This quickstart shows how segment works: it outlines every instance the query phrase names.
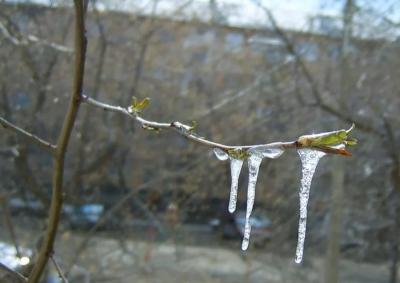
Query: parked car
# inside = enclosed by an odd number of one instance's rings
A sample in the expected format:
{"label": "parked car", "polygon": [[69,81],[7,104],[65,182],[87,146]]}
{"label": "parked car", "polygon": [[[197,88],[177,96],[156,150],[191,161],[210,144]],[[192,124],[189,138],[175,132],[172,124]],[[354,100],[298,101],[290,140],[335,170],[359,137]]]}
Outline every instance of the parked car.
{"label": "parked car", "polygon": [[10,199],[10,200],[8,204],[11,212],[13,215],[17,215],[22,214],[33,216],[44,216],[46,212],[42,204],[39,200],[32,198],[21,198],[18,197]]}
{"label": "parked car", "polygon": [[[223,239],[240,239],[243,237],[246,217],[246,211],[240,210],[233,214],[223,214],[219,219],[217,218],[212,219],[209,223],[213,230],[218,232]],[[272,235],[272,222],[269,218],[258,213],[253,213],[250,218],[251,230],[251,243],[254,243],[256,245],[261,246],[265,245],[267,241],[271,239]]]}
{"label": "parked car", "polygon": [[72,229],[89,229],[99,221],[104,212],[104,207],[102,204],[94,203],[90,203],[79,206],[65,205],[63,211],[67,218]]}

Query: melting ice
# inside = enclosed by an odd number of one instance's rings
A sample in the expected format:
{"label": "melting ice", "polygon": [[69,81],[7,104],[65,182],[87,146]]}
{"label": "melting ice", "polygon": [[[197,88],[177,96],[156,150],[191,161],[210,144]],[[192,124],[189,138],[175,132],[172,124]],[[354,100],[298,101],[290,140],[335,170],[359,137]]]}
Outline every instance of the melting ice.
{"label": "melting ice", "polygon": [[218,159],[223,161],[228,159],[229,156],[226,152],[219,148],[214,148],[213,150],[215,155]]}
{"label": "melting ice", "polygon": [[263,157],[272,158],[272,159],[280,157],[284,152],[284,151],[281,147],[268,145],[258,145],[260,146],[255,146],[248,150],[250,154],[255,154],[259,155]]}
{"label": "melting ice", "polygon": [[311,182],[316,169],[318,163],[321,158],[326,154],[320,151],[304,148],[302,149],[298,149],[297,151],[300,157],[302,165],[302,173],[301,184],[299,192],[300,202],[300,214],[298,232],[298,242],[297,244],[295,262],[300,263],[303,257],[304,244],[306,232],[307,210],[307,206],[309,198]]}
{"label": "melting ice", "polygon": [[[250,219],[254,204],[255,198],[255,190],[258,176],[259,168],[263,158],[277,158],[285,152],[280,146],[270,145],[261,145],[253,147],[248,150],[248,157],[249,179],[247,195],[247,203],[245,224],[243,241],[242,242],[242,250],[248,250],[251,228]],[[231,184],[230,197],[228,209],[230,213],[233,213],[236,209],[239,176],[243,165],[243,160],[234,158],[230,156],[224,151],[218,148],[214,148],[214,153],[219,160],[225,160],[230,159],[231,179]]]}
{"label": "melting ice", "polygon": [[238,183],[239,177],[243,163],[243,160],[239,159],[230,158],[231,179],[231,186],[229,203],[228,208],[229,212],[232,213],[236,210],[237,196],[238,187]]}
{"label": "melting ice", "polygon": [[245,224],[244,235],[242,243],[242,250],[247,250],[249,243],[251,229],[250,220],[255,198],[255,190],[259,169],[262,159],[260,155],[255,154],[251,154],[248,158],[248,162],[249,178],[248,183],[247,200],[246,217]]}

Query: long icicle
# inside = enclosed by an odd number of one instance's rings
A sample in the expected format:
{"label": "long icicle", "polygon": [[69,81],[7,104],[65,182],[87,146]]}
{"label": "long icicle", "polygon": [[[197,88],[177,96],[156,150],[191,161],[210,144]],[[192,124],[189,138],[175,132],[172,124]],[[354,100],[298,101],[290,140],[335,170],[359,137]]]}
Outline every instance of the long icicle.
{"label": "long icicle", "polygon": [[313,150],[304,148],[305,149],[298,149],[297,151],[300,157],[302,165],[302,173],[301,184],[299,192],[300,204],[300,212],[298,232],[298,240],[297,244],[295,262],[297,263],[301,263],[303,256],[304,244],[306,233],[307,211],[307,207],[309,198],[311,182],[316,169],[318,163],[320,159],[326,154],[320,151]]}
{"label": "long icicle", "polygon": [[247,250],[249,243],[251,229],[250,218],[252,211],[254,203],[255,197],[255,191],[258,174],[260,165],[263,157],[257,154],[253,154],[248,157],[248,163],[249,177],[247,197],[247,202],[246,217],[245,224],[244,235],[242,243],[242,250]]}
{"label": "long icicle", "polygon": [[231,179],[231,186],[229,203],[228,208],[229,212],[232,213],[236,210],[237,197],[238,187],[238,183],[239,177],[243,163],[243,160],[241,159],[230,158]]}

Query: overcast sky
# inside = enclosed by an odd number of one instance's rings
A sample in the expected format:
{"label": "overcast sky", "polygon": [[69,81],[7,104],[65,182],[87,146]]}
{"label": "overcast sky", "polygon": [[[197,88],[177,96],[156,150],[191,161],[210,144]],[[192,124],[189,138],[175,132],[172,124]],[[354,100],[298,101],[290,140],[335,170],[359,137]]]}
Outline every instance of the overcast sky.
{"label": "overcast sky", "polygon": [[[233,25],[249,25],[253,26],[264,25],[268,23],[264,12],[254,3],[257,1],[272,11],[280,26],[292,29],[308,29],[308,18],[313,15],[320,14],[336,16],[341,14],[345,0],[215,0],[218,4],[221,11],[229,15],[229,23]],[[400,22],[400,0],[356,0],[355,2],[364,10],[373,10],[375,14],[375,20],[383,15],[396,22]],[[128,12],[134,12],[138,10],[142,10],[146,13],[150,13],[155,0],[96,0],[105,3],[104,7],[112,8]],[[198,17],[202,17],[207,14],[210,0],[192,0],[192,4],[185,9],[185,15],[193,15]],[[176,9],[190,0],[158,0],[157,9],[157,13],[162,14],[168,14],[173,13]],[[72,0],[31,0],[30,2],[61,4],[72,3]],[[11,2],[26,2],[26,0],[7,0]]]}

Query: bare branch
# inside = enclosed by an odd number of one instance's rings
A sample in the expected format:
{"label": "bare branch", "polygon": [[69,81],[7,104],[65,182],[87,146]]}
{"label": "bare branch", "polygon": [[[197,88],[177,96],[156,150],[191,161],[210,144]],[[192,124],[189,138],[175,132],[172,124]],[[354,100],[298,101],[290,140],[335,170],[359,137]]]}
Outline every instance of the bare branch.
{"label": "bare branch", "polygon": [[8,203],[9,201],[8,197],[2,200],[0,196],[0,203],[3,207],[2,212],[4,219],[5,226],[6,226],[9,232],[12,241],[14,245],[17,257],[21,258],[21,254],[17,239],[17,238],[14,227],[14,223],[12,222],[11,215]]}
{"label": "bare branch", "polygon": [[[13,280],[18,280],[14,282],[27,282],[27,278],[18,272],[12,269],[11,269],[5,265],[0,262],[0,270],[2,270],[11,275]],[[1,277],[0,279],[2,279]]]}
{"label": "bare branch", "polygon": [[85,24],[85,12],[86,2],[82,0],[74,0],[76,17],[75,22],[75,54],[73,86],[70,100],[66,116],[59,136],[55,153],[52,185],[53,183],[51,204],[49,213],[48,224],[44,239],[39,251],[35,264],[28,280],[29,283],[37,283],[40,279],[49,258],[53,251],[53,246],[57,231],[63,200],[63,186],[64,164],[65,156],[71,133],[75,122],[79,107],[83,85],[83,81],[86,49]]}
{"label": "bare branch", "polygon": [[20,39],[13,35],[11,33],[4,24],[0,21],[0,33],[10,42],[14,45],[19,46],[27,46],[31,44],[36,44],[51,48],[57,51],[67,53],[71,53],[73,52],[72,48],[59,44],[42,39],[34,35],[28,35]]}
{"label": "bare branch", "polygon": [[186,138],[202,145],[214,148],[219,148],[225,150],[244,149],[248,149],[259,146],[286,149],[292,148],[307,147],[330,154],[341,154],[336,149],[327,147],[322,148],[320,147],[308,146],[301,144],[297,141],[281,142],[275,142],[266,144],[248,145],[226,145],[212,141],[200,136],[193,132],[193,127],[177,121],[168,123],[152,121],[144,119],[136,112],[130,111],[130,109],[119,106],[115,106],[98,101],[85,95],[82,95],[82,102],[95,106],[107,111],[119,112],[140,123],[144,129],[169,129],[173,130]]}
{"label": "bare branch", "polygon": [[0,123],[3,127],[3,128],[12,130],[16,133],[21,135],[27,138],[31,141],[43,147],[53,153],[56,148],[56,146],[47,141],[44,140],[35,135],[20,128],[2,117],[0,117]]}
{"label": "bare branch", "polygon": [[285,31],[279,27],[279,26],[270,10],[263,5],[258,1],[254,1],[260,8],[264,10],[271,24],[273,29],[278,35],[282,40],[287,50],[294,58],[301,72],[310,86],[312,94],[315,100],[314,106],[318,106],[324,111],[344,121],[351,123],[356,123],[358,129],[380,136],[383,134],[371,124],[363,122],[352,115],[350,115],[345,111],[340,110],[325,102],[319,89],[317,82],[311,73],[309,69],[305,63],[301,55],[297,52],[295,47],[292,41]]}
{"label": "bare branch", "polygon": [[[251,148],[257,145],[237,145],[235,146],[218,143],[208,140],[196,134],[192,131],[192,126],[187,125],[177,121],[167,123],[163,122],[159,122],[147,120],[143,118],[136,113],[132,112],[127,108],[119,106],[115,106],[98,101],[83,94],[82,101],[86,103],[103,109],[103,110],[121,113],[135,120],[141,124],[143,128],[164,129],[170,129],[174,130],[179,134],[200,144],[211,147],[215,148],[220,148],[225,150],[236,149],[242,149]],[[267,146],[282,147],[283,149],[296,147],[295,142],[277,142],[269,144]]]}
{"label": "bare branch", "polygon": [[69,282],[65,276],[60,267],[54,258],[53,254],[51,257],[50,255],[50,258],[56,269],[59,275],[62,280],[63,283],[69,283]]}

